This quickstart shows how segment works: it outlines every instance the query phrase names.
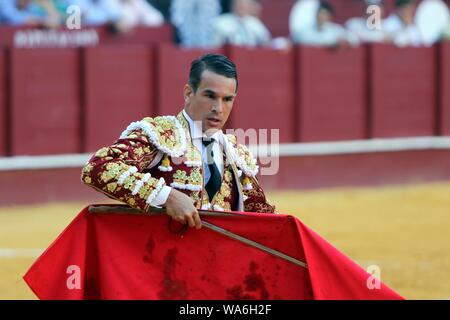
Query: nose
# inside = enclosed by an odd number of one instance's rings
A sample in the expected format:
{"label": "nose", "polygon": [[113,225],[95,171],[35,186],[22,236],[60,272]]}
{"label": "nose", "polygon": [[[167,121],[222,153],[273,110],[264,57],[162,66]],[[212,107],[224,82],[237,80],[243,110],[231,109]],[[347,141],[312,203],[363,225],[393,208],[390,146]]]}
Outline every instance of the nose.
{"label": "nose", "polygon": [[217,99],[214,103],[212,109],[213,113],[215,111],[216,113],[221,114],[223,110],[223,103],[221,99]]}

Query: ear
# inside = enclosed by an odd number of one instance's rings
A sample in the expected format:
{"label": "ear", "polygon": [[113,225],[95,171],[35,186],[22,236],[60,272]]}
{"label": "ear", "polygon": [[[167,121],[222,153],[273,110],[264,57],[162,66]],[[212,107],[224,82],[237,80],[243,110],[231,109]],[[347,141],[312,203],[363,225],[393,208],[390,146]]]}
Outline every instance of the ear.
{"label": "ear", "polygon": [[190,85],[189,84],[185,84],[184,89],[183,87],[184,97],[185,103],[188,103],[190,101],[190,97],[193,95],[193,91]]}

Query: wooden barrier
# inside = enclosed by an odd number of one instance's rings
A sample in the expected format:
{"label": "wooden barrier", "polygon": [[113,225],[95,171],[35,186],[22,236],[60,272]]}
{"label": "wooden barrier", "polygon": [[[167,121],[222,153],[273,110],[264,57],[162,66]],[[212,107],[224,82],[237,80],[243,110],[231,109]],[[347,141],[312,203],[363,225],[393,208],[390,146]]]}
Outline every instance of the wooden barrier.
{"label": "wooden barrier", "polygon": [[[439,132],[450,135],[450,120],[449,68],[450,44],[443,43],[438,56],[435,48],[400,48],[384,45],[375,45],[370,50],[355,48],[336,52],[324,49],[302,47],[292,51],[275,51],[263,48],[253,49],[230,47],[216,51],[221,53],[226,52],[237,64],[240,81],[239,93],[228,126],[232,128],[280,129],[280,142],[345,140],[375,137],[431,136]],[[183,107],[183,86],[188,80],[190,62],[207,51],[201,50],[184,50],[171,45],[159,45],[155,51],[150,47],[134,45],[120,46],[109,46],[81,49],[11,49],[9,64],[5,64],[5,52],[0,51],[0,118],[0,155],[30,155],[90,152],[113,142],[129,123],[147,116],[177,114]]]}
{"label": "wooden barrier", "polygon": [[[236,63],[238,72],[239,82],[239,89],[237,98],[231,116],[233,129],[279,129],[279,134],[280,142],[291,142],[295,141],[295,113],[293,87],[295,70],[292,66],[293,62],[293,51],[277,51],[266,49],[249,49],[245,48],[231,47],[229,53],[230,58]],[[266,143],[270,142],[270,133],[268,132],[269,141],[257,141],[260,143]]]}
{"label": "wooden barrier", "polygon": [[6,84],[7,78],[7,74],[6,55],[5,50],[1,49],[0,52],[0,157],[7,155],[8,130],[7,107],[7,94],[6,96],[7,90]]}
{"label": "wooden barrier", "polygon": [[142,118],[155,115],[154,106],[155,97],[154,80],[155,70],[153,49],[146,46],[101,46],[99,47],[86,49],[84,56],[84,93],[85,98],[84,119],[85,140],[84,141],[85,151],[93,152],[103,146],[112,144],[131,122],[141,120]]}
{"label": "wooden barrier", "polygon": [[441,106],[440,115],[440,131],[442,135],[450,136],[450,42],[443,42],[440,48],[441,52],[440,53],[441,62],[440,67],[440,88],[439,92],[440,96],[440,108]]}
{"label": "wooden barrier", "polygon": [[435,114],[437,78],[436,73],[436,59],[435,48],[401,48],[385,45],[373,45],[371,55],[371,90],[372,104],[371,117],[372,137],[429,136],[435,134]]}
{"label": "wooden barrier", "polygon": [[30,155],[76,153],[80,152],[80,55],[77,49],[41,49],[37,50],[17,49],[11,49],[11,68],[12,72],[11,79],[11,143],[12,155]]}
{"label": "wooden barrier", "polygon": [[321,141],[363,139],[367,137],[367,73],[365,48],[358,48],[339,51],[321,48],[301,47],[298,51],[298,57],[297,70],[299,79],[295,92],[299,96],[297,110],[298,108],[299,136],[301,141]]}

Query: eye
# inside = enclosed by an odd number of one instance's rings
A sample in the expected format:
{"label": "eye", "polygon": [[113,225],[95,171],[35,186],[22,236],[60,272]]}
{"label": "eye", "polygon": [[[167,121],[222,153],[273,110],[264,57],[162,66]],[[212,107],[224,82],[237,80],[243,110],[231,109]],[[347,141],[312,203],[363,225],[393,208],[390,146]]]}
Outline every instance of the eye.
{"label": "eye", "polygon": [[226,100],[224,101],[228,102],[232,102],[234,99],[234,97],[228,97],[224,99]]}

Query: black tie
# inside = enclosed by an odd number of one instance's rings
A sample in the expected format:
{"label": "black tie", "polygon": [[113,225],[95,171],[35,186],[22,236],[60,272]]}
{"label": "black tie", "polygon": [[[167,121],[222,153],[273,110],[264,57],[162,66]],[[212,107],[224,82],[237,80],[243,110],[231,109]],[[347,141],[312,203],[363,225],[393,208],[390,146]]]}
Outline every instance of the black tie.
{"label": "black tie", "polygon": [[218,168],[214,161],[213,145],[214,139],[203,138],[203,144],[205,145],[207,154],[207,162],[210,172],[210,178],[206,185],[206,190],[208,194],[210,202],[219,189],[221,185],[221,176]]}

